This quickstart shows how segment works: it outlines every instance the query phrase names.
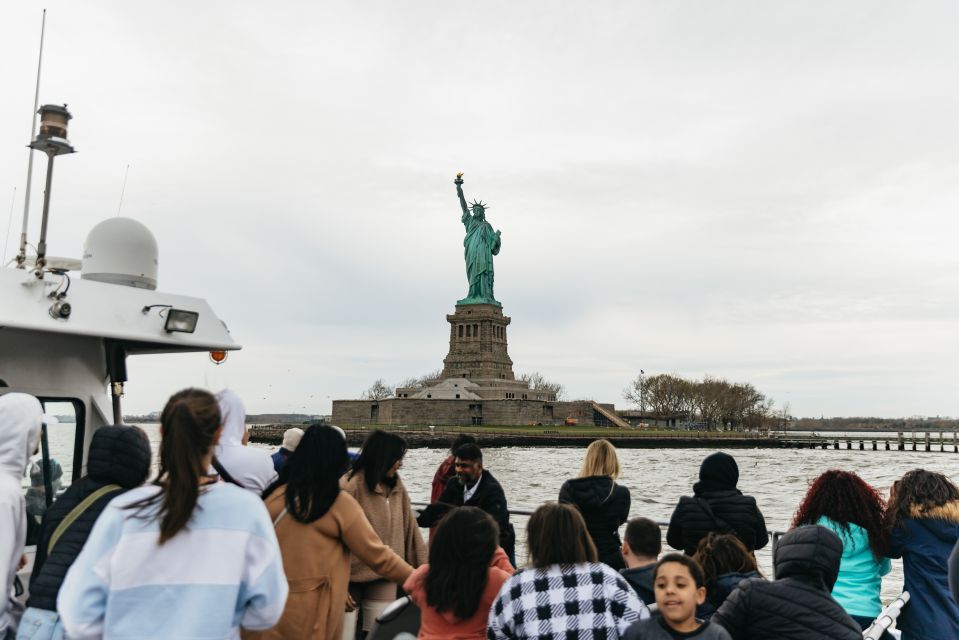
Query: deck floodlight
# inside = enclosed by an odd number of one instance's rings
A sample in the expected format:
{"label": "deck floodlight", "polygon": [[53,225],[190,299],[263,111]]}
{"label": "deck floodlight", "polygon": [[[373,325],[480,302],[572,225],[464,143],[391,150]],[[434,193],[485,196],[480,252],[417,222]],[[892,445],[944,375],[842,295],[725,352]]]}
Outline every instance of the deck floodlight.
{"label": "deck floodlight", "polygon": [[41,118],[39,133],[29,146],[46,153],[50,156],[73,153],[75,150],[67,138],[69,121],[72,117],[65,105],[50,105],[42,105],[38,112]]}
{"label": "deck floodlight", "polygon": [[166,315],[166,320],[164,328],[167,332],[174,332],[193,333],[197,325],[199,314],[196,312],[170,308]]}

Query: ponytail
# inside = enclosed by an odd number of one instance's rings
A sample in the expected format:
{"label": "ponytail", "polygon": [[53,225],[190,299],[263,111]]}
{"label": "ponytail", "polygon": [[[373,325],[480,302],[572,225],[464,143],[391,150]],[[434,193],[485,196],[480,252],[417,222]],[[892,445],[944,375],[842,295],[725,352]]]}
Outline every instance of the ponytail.
{"label": "ponytail", "polygon": [[208,392],[197,389],[186,389],[172,396],[167,403],[161,415],[161,435],[159,472],[156,483],[161,489],[157,494],[133,504],[132,508],[142,509],[159,504],[158,512],[152,517],[160,517],[160,545],[164,544],[187,526],[196,507],[200,491],[200,477],[208,472],[203,465],[204,458],[211,450],[217,432],[221,425],[221,417],[218,404],[214,396]]}

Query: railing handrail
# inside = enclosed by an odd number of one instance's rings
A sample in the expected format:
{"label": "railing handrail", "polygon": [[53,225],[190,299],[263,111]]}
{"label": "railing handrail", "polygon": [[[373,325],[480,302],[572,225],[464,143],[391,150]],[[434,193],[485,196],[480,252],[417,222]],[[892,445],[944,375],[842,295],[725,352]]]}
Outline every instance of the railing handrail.
{"label": "railing handrail", "polygon": [[863,636],[864,640],[879,640],[885,631],[887,631],[902,612],[902,608],[910,601],[910,595],[908,591],[903,591],[894,601],[885,607],[875,619],[872,625],[864,631]]}
{"label": "railing handrail", "polygon": [[[532,515],[535,510],[525,509],[517,509],[511,508],[507,510],[510,515],[515,515],[528,517]],[[769,530],[767,532],[773,540],[774,547],[778,539],[786,532]],[[413,501],[410,505],[417,511],[421,510],[429,505],[430,503]],[[656,521],[656,524],[661,528],[668,528],[670,522],[664,521]]]}

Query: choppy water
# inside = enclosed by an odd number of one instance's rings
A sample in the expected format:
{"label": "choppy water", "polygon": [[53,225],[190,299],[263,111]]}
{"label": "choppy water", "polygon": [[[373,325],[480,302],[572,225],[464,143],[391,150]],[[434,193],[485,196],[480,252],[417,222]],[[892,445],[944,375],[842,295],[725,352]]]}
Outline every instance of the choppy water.
{"label": "choppy water", "polygon": [[[854,471],[885,494],[893,481],[912,469],[921,467],[940,472],[959,481],[959,453],[897,451],[739,449],[729,451],[738,461],[740,472],[739,488],[745,493],[755,496],[771,530],[785,531],[811,480],[825,470],[836,468]],[[691,492],[701,460],[715,449],[625,449],[619,451],[622,469],[621,483],[632,491],[632,514],[667,522],[680,496]],[[531,509],[548,500],[555,500],[562,482],[578,472],[585,449],[577,448],[541,448],[517,447],[489,449],[484,452],[485,465],[503,484],[511,509]],[[434,449],[410,449],[401,474],[414,502],[428,502],[433,473],[447,452]],[[63,465],[66,479],[70,477],[69,453],[72,449],[72,429],[60,424],[51,441],[53,454]],[[894,560],[892,573],[885,578],[883,588],[884,601],[890,599],[903,588],[901,562]],[[756,554],[766,574],[771,574],[770,546]],[[158,425],[141,425],[150,436],[155,450],[159,440]],[[514,517],[518,540],[524,541],[525,517]],[[265,445],[251,445],[273,450]]]}

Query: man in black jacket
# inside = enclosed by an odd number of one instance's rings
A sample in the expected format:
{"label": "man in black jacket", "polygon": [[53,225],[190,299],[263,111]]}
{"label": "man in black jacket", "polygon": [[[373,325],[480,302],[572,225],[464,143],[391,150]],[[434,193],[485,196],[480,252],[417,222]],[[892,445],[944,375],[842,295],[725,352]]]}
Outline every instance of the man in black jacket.
{"label": "man in black jacket", "polygon": [[462,506],[471,506],[479,508],[491,515],[498,524],[500,533],[500,544],[515,567],[515,534],[509,516],[505,494],[500,484],[489,471],[483,468],[483,459],[481,450],[476,444],[468,443],[456,448],[454,465],[456,473],[447,483],[444,490],[437,501],[427,506],[417,519],[418,526],[426,528],[434,526],[451,508]]}
{"label": "man in black jacket", "polygon": [[[21,625],[43,615],[55,615],[58,593],[67,572],[84,545],[99,515],[111,500],[121,493],[140,485],[147,479],[150,470],[151,452],[148,436],[139,428],[128,426],[100,427],[94,434],[88,454],[87,475],[73,484],[52,504],[43,517],[33,570],[30,581],[30,597],[27,603],[28,608]],[[61,532],[51,548],[51,540],[54,533],[72,512],[71,522]],[[96,494],[81,512],[78,508],[84,500]]]}
{"label": "man in black jacket", "polygon": [[682,496],[670,520],[666,538],[668,544],[673,548],[683,550],[688,556],[694,554],[701,539],[711,532],[736,535],[751,552],[763,548],[769,541],[765,520],[753,497],[744,495],[736,486],[739,478],[738,465],[733,457],[720,451],[705,458],[700,466],[699,481],[693,485],[693,496]]}
{"label": "man in black jacket", "polygon": [[774,563],[777,580],[770,582],[760,579],[743,580],[713,616],[712,621],[725,628],[734,640],[862,640],[862,632],[859,626],[830,595],[838,575],[842,551],[842,541],[833,531],[819,525],[806,525],[788,532],[781,539],[774,552]]}

